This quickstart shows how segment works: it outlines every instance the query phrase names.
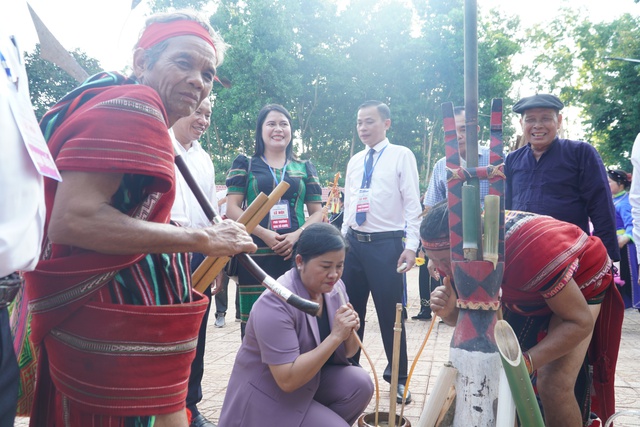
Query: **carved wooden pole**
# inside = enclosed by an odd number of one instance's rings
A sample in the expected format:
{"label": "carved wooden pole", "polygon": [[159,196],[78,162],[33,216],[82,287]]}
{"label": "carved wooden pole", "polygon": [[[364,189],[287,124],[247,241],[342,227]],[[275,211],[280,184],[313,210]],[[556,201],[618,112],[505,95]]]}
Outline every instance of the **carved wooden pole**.
{"label": "carved wooden pole", "polygon": [[[458,294],[457,305],[460,310],[451,345],[450,360],[459,371],[456,384],[457,393],[454,426],[493,426],[496,422],[495,410],[499,384],[500,359],[494,339],[494,329],[497,318],[496,313],[499,307],[499,292],[504,270],[504,176],[502,172],[502,100],[497,99],[492,102],[490,167],[471,166],[469,159],[469,150],[467,150],[467,168],[461,168],[456,136],[452,103],[443,104],[443,109],[448,175],[448,197],[451,252],[454,281]],[[482,260],[482,251],[478,252],[480,260],[465,260],[463,248],[462,205],[462,191],[463,183],[487,178],[490,183],[490,194],[500,197],[498,260]]]}

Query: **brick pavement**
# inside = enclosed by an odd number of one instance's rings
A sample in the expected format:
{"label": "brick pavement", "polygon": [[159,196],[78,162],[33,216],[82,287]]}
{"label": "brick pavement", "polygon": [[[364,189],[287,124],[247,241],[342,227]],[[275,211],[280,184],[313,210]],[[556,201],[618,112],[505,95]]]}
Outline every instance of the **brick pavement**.
{"label": "brick pavement", "polygon": [[[227,325],[223,328],[213,327],[214,316],[210,316],[207,347],[205,359],[205,376],[203,382],[203,400],[199,406],[200,411],[210,420],[217,422],[224,397],[228,380],[240,341],[240,323],[234,321],[233,303],[235,295],[235,284],[230,281],[229,292],[230,311],[227,315]],[[439,370],[448,359],[450,341],[453,328],[437,322],[413,373],[409,387],[413,396],[413,402],[406,406],[404,414],[415,427],[417,423],[424,403],[436,381]],[[626,310],[616,377],[617,409],[640,411],[640,315],[636,310]],[[374,362],[376,369],[382,383],[380,395],[380,410],[387,411],[389,406],[389,387],[381,378],[386,362],[373,305],[370,299],[366,322],[365,348]],[[409,319],[406,323],[408,352],[410,366],[419,349],[429,326],[429,321],[416,321]],[[409,317],[416,314],[419,310],[418,279],[418,269],[415,268],[408,273],[408,297],[407,308]],[[640,426],[640,415],[620,417],[616,419],[616,427]],[[27,419],[17,419],[15,426],[27,426]],[[373,399],[366,412],[373,412],[374,406]],[[366,360],[362,358],[364,368],[371,371]]]}

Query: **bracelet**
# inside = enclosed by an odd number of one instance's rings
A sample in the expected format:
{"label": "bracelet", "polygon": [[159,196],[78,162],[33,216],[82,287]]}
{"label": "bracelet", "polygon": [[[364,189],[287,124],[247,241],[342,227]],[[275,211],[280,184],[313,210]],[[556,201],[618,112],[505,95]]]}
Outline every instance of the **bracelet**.
{"label": "bracelet", "polygon": [[532,358],[529,352],[528,351],[523,353],[523,358],[529,375],[530,375],[534,372]]}
{"label": "bracelet", "polygon": [[300,231],[301,229],[301,232],[305,230],[305,227],[304,226],[300,226],[299,229]]}

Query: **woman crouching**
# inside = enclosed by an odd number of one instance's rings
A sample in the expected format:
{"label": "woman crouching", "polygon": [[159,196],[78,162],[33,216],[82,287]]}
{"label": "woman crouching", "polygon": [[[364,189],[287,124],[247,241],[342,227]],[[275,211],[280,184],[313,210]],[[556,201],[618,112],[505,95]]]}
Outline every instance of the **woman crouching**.
{"label": "woman crouching", "polygon": [[329,224],[316,222],[302,232],[296,246],[294,261],[295,266],[277,280],[295,293],[320,304],[321,309],[316,317],[304,313],[287,304],[272,293],[263,293],[254,306],[246,328],[246,334],[235,361],[220,417],[220,425],[224,427],[262,425],[267,420],[278,420],[278,426],[351,426],[368,405],[373,392],[373,385],[369,376],[361,367],[351,366],[347,359],[356,353],[358,345],[354,332],[360,328],[360,319],[351,304],[341,304],[341,293],[346,300],[346,292],[341,277],[345,260],[346,244],[338,229]]}

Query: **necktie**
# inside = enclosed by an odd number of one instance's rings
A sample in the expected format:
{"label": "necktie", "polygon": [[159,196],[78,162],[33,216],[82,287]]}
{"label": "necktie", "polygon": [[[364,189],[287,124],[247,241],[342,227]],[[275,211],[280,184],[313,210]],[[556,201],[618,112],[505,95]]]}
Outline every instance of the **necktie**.
{"label": "necktie", "polygon": [[[363,173],[361,188],[369,188],[373,165],[373,155],[376,151],[374,149],[370,149],[368,153],[365,167]],[[356,212],[356,223],[361,226],[366,220],[366,212]]]}

